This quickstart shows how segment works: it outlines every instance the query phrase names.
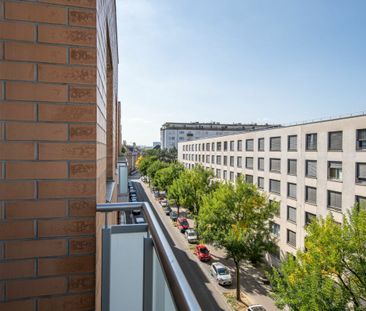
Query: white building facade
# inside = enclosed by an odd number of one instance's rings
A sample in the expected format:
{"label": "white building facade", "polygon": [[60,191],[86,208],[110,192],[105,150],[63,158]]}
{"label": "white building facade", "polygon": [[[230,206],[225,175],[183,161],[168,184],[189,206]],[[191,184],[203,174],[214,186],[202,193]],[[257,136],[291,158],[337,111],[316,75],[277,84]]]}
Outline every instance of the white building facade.
{"label": "white building facade", "polygon": [[226,135],[235,134],[239,132],[244,132],[259,129],[273,127],[278,127],[278,125],[270,125],[266,124],[262,125],[256,124],[222,124],[217,122],[209,123],[199,123],[197,122],[191,123],[168,122],[163,124],[160,130],[160,140],[162,149],[168,149],[177,148],[179,142],[191,141],[203,138],[212,137],[216,137]]}
{"label": "white building facade", "polygon": [[304,247],[305,227],[313,217],[320,216],[324,217],[330,212],[333,216],[335,221],[341,223],[343,213],[352,208],[356,202],[366,205],[366,115],[357,116],[272,129],[262,130],[227,136],[197,140],[178,144],[178,160],[184,164],[188,169],[200,163],[205,167],[212,170],[217,178],[234,182],[239,175],[243,175],[246,181],[256,184],[258,188],[267,193],[270,200],[280,201],[280,213],[272,221],[272,232],[278,236],[278,252],[266,258],[276,264],[280,258],[289,253],[295,255],[296,249]]}

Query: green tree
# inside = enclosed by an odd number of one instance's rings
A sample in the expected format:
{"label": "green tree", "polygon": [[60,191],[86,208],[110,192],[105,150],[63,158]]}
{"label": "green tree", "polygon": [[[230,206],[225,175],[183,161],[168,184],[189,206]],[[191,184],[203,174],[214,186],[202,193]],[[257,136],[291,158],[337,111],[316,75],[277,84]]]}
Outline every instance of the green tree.
{"label": "green tree", "polygon": [[141,157],[139,157],[139,160],[137,164],[137,167],[142,176],[146,176],[148,168],[150,167],[152,163],[158,160],[158,159],[156,156],[152,155],[145,155]]}
{"label": "green tree", "polygon": [[169,190],[169,187],[173,184],[174,180],[178,179],[180,175],[184,170],[184,166],[180,163],[171,163],[168,167],[158,170],[155,175],[154,185],[160,190]]}
{"label": "green tree", "polygon": [[168,164],[159,160],[156,160],[151,163],[147,169],[147,175],[154,186],[156,185],[156,180],[155,178],[158,171],[164,168],[168,167]]}
{"label": "green tree", "polygon": [[242,260],[249,260],[255,263],[259,261],[263,255],[265,251],[271,251],[274,247],[274,241],[269,226],[268,220],[273,217],[278,208],[278,204],[274,203],[269,203],[267,197],[257,190],[255,186],[244,182],[242,178],[238,178],[235,185],[228,183],[221,183],[213,193],[204,197],[202,206],[199,212],[198,223],[199,221],[199,232],[202,238],[207,242],[211,243],[217,247],[225,249],[228,258],[233,259],[236,269],[236,278],[237,282],[236,297],[240,301],[240,264]]}
{"label": "green tree", "polygon": [[305,251],[298,251],[295,259],[291,257],[284,260],[278,269],[274,269],[273,274],[270,278],[272,284],[277,305],[282,308],[287,305],[293,310],[362,310],[366,310],[366,208],[356,207],[351,212],[344,216],[342,225],[335,223],[331,215],[323,219],[314,220],[307,228],[307,236],[305,242]]}

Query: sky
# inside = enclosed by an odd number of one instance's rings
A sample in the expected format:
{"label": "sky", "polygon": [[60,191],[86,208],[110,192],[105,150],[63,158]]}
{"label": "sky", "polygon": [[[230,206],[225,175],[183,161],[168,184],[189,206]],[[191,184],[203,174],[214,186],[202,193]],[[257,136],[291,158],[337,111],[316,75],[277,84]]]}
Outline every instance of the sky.
{"label": "sky", "polygon": [[284,124],[365,111],[366,105],[366,0],[360,0],[155,0],[117,0],[117,10],[119,61],[118,92],[122,107],[122,139],[142,145],[149,145],[160,140],[160,126],[166,122],[208,122],[212,121],[224,123],[279,123]]}

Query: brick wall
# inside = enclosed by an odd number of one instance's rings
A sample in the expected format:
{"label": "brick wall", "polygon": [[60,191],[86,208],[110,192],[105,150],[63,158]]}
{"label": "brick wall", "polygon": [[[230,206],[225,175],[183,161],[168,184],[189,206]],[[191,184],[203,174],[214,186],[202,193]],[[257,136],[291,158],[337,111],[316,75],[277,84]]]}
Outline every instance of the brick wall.
{"label": "brick wall", "polygon": [[[93,310],[99,308],[100,292],[100,245],[96,241],[96,224],[100,222],[95,211],[95,202],[104,202],[107,165],[107,132],[111,132],[115,147],[120,139],[117,128],[119,108],[117,104],[117,48],[115,6],[114,1],[76,0],[42,0],[38,1],[0,1],[0,242],[0,310]],[[107,73],[107,50],[110,54],[112,86],[108,88]],[[108,97],[111,101],[112,116],[107,115]],[[115,163],[114,159],[109,167],[112,173]]]}

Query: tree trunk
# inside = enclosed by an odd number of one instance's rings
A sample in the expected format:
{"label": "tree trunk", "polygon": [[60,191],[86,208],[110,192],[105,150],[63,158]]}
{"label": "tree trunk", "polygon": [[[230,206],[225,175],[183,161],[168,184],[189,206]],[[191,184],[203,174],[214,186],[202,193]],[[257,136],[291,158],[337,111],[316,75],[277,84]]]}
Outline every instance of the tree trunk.
{"label": "tree trunk", "polygon": [[239,262],[235,261],[233,262],[235,262],[236,270],[236,298],[239,302],[241,300],[240,289],[240,271]]}
{"label": "tree trunk", "polygon": [[177,205],[177,212],[179,218],[180,209],[180,205],[179,204],[175,204]]}

